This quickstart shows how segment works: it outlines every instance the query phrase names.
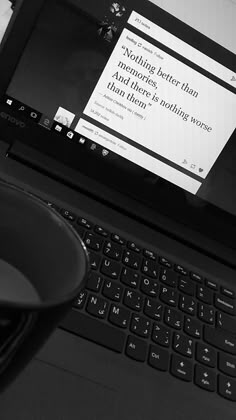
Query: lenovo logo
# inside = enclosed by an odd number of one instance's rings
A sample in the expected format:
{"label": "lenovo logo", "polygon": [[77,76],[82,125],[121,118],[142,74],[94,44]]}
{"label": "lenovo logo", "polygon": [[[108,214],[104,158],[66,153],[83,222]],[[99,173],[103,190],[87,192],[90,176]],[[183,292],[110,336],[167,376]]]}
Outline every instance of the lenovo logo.
{"label": "lenovo logo", "polygon": [[17,126],[20,128],[25,128],[26,126],[27,125],[23,122],[8,114],[4,112],[0,112],[0,116],[3,120],[4,119]]}

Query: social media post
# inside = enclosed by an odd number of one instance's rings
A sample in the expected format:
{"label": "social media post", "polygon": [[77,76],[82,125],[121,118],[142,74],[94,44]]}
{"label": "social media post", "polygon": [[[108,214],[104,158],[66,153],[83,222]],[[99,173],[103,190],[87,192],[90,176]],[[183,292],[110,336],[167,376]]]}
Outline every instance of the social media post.
{"label": "social media post", "polygon": [[80,135],[90,139],[96,143],[126,159],[138,165],[176,185],[193,194],[196,194],[202,184],[202,183],[195,179],[155,158],[131,145],[97,126],[81,118],[80,119],[75,129]]}
{"label": "social media post", "polygon": [[198,176],[205,178],[234,130],[235,98],[232,93],[132,32],[128,29],[124,29],[83,113],[128,138]]}

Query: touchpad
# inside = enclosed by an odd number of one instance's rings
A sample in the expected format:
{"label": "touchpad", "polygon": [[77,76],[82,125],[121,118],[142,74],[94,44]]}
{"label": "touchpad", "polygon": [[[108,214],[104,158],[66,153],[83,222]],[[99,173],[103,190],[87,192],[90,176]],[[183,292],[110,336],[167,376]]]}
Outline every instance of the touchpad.
{"label": "touchpad", "polygon": [[117,399],[117,393],[90,380],[40,361],[34,360],[8,389],[0,397],[0,406],[1,420],[9,420],[21,418],[25,420],[42,419],[59,420],[73,420],[78,419],[89,420],[98,419],[109,420],[115,417],[115,411]]}

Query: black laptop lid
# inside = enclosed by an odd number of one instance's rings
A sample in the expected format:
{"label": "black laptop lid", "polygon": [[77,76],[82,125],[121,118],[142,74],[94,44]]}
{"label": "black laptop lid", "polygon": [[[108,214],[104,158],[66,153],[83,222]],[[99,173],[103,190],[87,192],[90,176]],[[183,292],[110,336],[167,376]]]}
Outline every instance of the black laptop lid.
{"label": "black laptop lid", "polygon": [[[126,0],[115,2],[108,0],[42,0],[31,2],[26,0],[13,19],[8,35],[3,42],[0,61],[1,80],[0,85],[1,104],[0,125],[6,141],[18,140],[73,168],[95,180],[138,200],[146,205],[235,249],[236,181],[235,163],[236,155],[235,123],[236,107],[236,63],[232,39],[228,39],[228,45],[221,45],[147,0]],[[228,27],[229,38],[234,36]]]}

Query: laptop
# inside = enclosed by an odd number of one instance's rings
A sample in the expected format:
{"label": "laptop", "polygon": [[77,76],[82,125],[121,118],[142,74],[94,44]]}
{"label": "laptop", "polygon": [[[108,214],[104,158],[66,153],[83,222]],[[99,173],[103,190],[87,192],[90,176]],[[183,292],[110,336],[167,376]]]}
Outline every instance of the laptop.
{"label": "laptop", "polygon": [[67,316],[32,362],[0,398],[1,419],[100,420],[110,419],[139,420],[235,419],[236,410],[236,158],[235,117],[236,68],[235,51],[235,2],[229,0],[176,2],[89,0],[24,0],[17,3],[1,45],[0,62],[0,180],[14,184],[40,198],[71,223],[84,240],[90,255],[90,268],[85,289],[81,291]]}

